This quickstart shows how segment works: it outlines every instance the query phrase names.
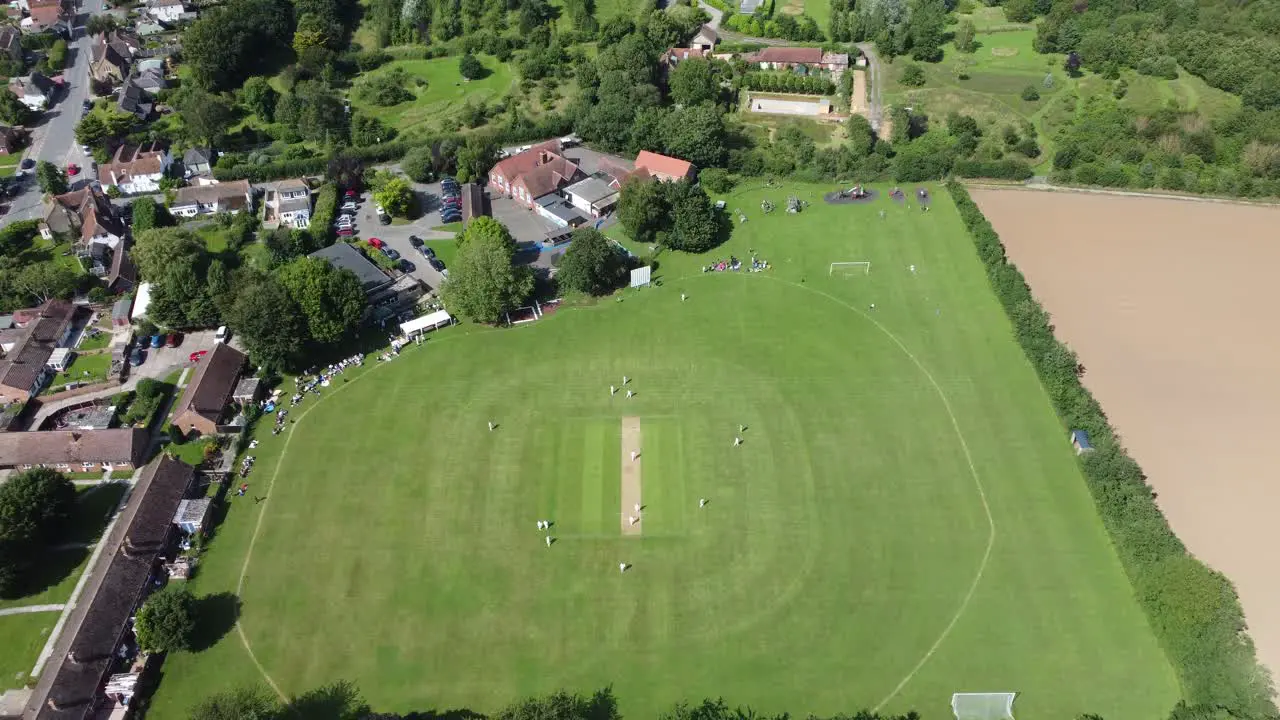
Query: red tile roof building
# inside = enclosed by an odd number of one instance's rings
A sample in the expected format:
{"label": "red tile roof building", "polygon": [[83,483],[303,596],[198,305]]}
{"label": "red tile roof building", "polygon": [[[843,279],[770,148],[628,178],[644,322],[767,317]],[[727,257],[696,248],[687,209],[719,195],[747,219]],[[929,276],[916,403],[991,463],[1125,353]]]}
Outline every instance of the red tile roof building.
{"label": "red tile roof building", "polygon": [[665,182],[672,182],[687,179],[691,179],[694,175],[694,166],[688,161],[647,151],[641,151],[638,155],[635,162],[636,170],[644,170],[651,176]]}
{"label": "red tile roof building", "polygon": [[513,198],[531,209],[537,206],[537,198],[550,194],[580,178],[581,172],[576,164],[560,154],[561,146],[559,140],[552,140],[533,147],[503,160],[496,164],[489,174],[489,186],[495,192]]}

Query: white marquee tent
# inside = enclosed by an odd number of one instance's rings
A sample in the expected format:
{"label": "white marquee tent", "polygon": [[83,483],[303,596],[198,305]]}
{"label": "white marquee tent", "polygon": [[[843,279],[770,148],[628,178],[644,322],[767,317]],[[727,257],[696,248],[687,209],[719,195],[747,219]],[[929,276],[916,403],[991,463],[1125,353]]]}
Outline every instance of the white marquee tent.
{"label": "white marquee tent", "polygon": [[436,329],[443,325],[451,324],[453,319],[446,310],[440,310],[400,324],[401,332],[407,337],[411,337],[419,333]]}

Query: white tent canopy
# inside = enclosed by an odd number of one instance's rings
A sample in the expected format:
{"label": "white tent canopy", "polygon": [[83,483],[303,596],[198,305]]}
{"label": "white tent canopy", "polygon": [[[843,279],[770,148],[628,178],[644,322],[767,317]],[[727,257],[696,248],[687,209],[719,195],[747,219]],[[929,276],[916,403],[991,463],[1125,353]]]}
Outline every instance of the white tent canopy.
{"label": "white tent canopy", "polygon": [[1016,692],[987,692],[985,693],[954,693],[952,699],[952,707],[957,720],[1013,720],[1012,706],[1016,698]]}
{"label": "white tent canopy", "polygon": [[151,283],[143,283],[138,286],[138,290],[131,315],[131,320],[136,320],[145,317],[151,298]]}
{"label": "white tent canopy", "polygon": [[407,337],[426,330],[432,330],[444,325],[452,323],[453,319],[446,310],[440,310],[424,316],[400,324],[401,332]]}

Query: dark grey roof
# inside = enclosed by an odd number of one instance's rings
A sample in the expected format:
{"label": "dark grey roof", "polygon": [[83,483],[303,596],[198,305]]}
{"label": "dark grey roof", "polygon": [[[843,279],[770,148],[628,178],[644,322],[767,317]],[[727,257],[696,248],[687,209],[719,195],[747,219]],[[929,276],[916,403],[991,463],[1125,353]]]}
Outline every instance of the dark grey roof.
{"label": "dark grey roof", "polygon": [[576,208],[562,198],[557,195],[549,194],[536,199],[537,203],[546,211],[568,224],[572,225],[586,222],[587,218]]}
{"label": "dark grey roof", "polygon": [[165,548],[171,537],[173,517],[194,476],[193,468],[177,460],[163,456],[144,469],[133,492],[142,496],[123,533],[123,540],[115,532],[106,541],[113,554],[103,579],[64,658],[54,658],[50,666],[56,674],[46,696],[56,708],[45,702],[44,698],[35,698],[38,720],[81,720],[90,715],[100,685],[113,663],[113,655],[126,629],[128,621],[147,589],[157,557]]}
{"label": "dark grey roof", "polygon": [[208,148],[189,148],[183,155],[183,163],[188,166],[200,164],[211,164],[213,161],[213,151]]}
{"label": "dark grey roof", "polygon": [[339,242],[313,253],[309,257],[321,258],[326,260],[336,267],[349,270],[354,273],[361,283],[367,294],[373,292],[390,283],[391,279],[371,261],[362,254],[359,250],[347,243]]}

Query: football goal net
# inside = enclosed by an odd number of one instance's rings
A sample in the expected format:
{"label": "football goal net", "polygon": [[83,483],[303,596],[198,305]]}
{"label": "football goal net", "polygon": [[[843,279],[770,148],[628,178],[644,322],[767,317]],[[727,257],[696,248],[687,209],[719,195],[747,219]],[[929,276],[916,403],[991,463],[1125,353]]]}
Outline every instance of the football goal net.
{"label": "football goal net", "polygon": [[869,274],[871,266],[870,261],[850,261],[848,262],[834,262],[830,264],[829,275],[834,275],[838,274],[845,275],[860,275]]}
{"label": "football goal net", "polygon": [[954,693],[951,704],[957,720],[1013,720],[1012,706],[1017,693],[1007,692],[995,692],[991,693]]}

